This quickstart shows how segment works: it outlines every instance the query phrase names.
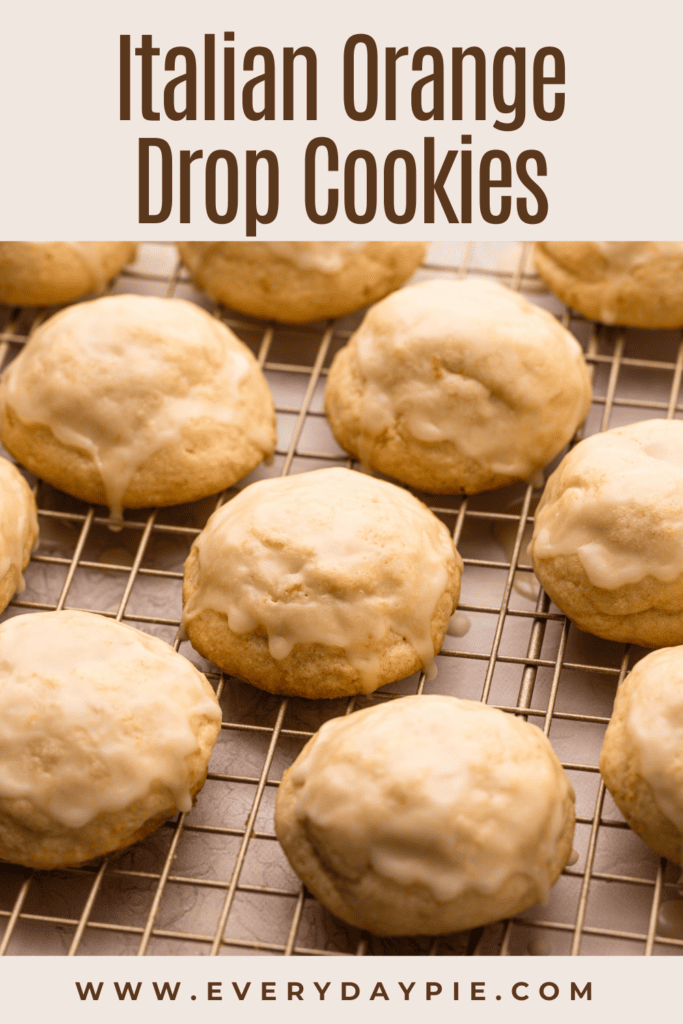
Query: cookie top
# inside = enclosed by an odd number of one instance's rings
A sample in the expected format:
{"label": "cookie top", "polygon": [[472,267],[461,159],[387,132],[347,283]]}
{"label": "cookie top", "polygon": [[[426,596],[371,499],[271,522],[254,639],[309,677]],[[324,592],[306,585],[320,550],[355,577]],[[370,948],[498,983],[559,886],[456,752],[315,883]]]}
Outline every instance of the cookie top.
{"label": "cookie top", "polygon": [[617,325],[650,328],[675,328],[683,326],[683,242],[605,242],[541,242],[536,244],[535,255],[537,270],[552,291],[570,306],[590,319]]}
{"label": "cookie top", "polygon": [[25,347],[3,375],[0,391],[2,443],[25,465],[56,486],[86,500],[107,502],[114,518],[120,518],[122,507],[177,503],[214,493],[235,482],[274,450],[275,420],[272,398],[255,358],[225,325],[194,304],[182,300],[120,294],[72,306],[51,317],[34,332]]}
{"label": "cookie top", "polygon": [[38,537],[38,526],[36,502],[29,485],[16,467],[6,459],[0,459],[0,611],[4,609],[16,589],[22,589],[22,574]]}
{"label": "cookie top", "polygon": [[[432,627],[437,606],[445,612],[443,631],[457,599],[462,564],[446,526],[411,494],[391,484],[342,468],[333,468],[255,482],[215,512],[195,544],[188,565],[199,564],[191,575],[187,566],[183,626],[196,647],[197,622],[207,610],[221,615],[230,633],[240,636],[257,635],[265,639],[263,655],[281,664],[301,647],[334,648],[354,674],[356,689],[368,692],[391,680],[382,678],[381,649],[390,636],[408,647],[415,663],[403,675],[422,667],[433,670],[435,649]],[[340,695],[326,692],[325,666],[320,666],[318,696]],[[260,680],[243,675],[258,686]]]}
{"label": "cookie top", "polygon": [[[307,861],[306,884],[335,912],[353,924],[386,934],[401,934],[394,926],[406,910],[403,934],[426,930],[428,918],[412,912],[410,900],[420,895],[423,912],[432,907],[436,932],[465,927],[459,916],[479,901],[480,923],[507,915],[509,892],[518,903],[522,886],[524,906],[546,898],[571,849],[574,791],[543,733],[520,719],[479,703],[439,695],[401,698],[325,723],[284,776],[276,810],[276,831],[296,871]],[[405,905],[398,894],[402,891],[411,897]],[[328,883],[335,892],[330,907]]]}
{"label": "cookie top", "polygon": [[336,355],[329,375],[325,401],[327,415],[337,440],[346,450],[374,468],[431,493],[472,493],[533,476],[563,448],[587,414],[591,397],[589,377],[579,344],[553,317],[517,293],[491,282],[472,279],[462,281],[434,280],[403,288],[372,307],[347,346]]}
{"label": "cookie top", "polygon": [[134,258],[136,247],[134,242],[50,242],[0,242],[0,303],[30,306],[60,304],[101,290],[109,280]]}
{"label": "cookie top", "polygon": [[584,440],[569,453],[549,480],[536,513],[534,533],[529,550],[534,558],[542,559],[575,553],[593,586],[608,590],[640,582],[648,575],[667,583],[683,574],[683,423],[679,421],[649,420],[594,435]]}
{"label": "cookie top", "polygon": [[683,642],[683,422],[652,419],[598,434],[583,440],[566,456],[549,479],[535,516],[534,532],[529,548],[536,574],[560,608],[582,628],[606,638],[660,647]]}
{"label": "cookie top", "polygon": [[297,323],[344,315],[354,311],[380,298],[403,283],[419,265],[426,253],[427,242],[276,242],[248,241],[244,242],[180,242],[178,246],[195,284],[214,298],[241,312],[257,317]]}
{"label": "cookie top", "polygon": [[683,860],[683,769],[680,752],[683,747],[683,648],[675,647],[653,652],[638,662],[617,692],[613,715],[606,734],[599,765],[607,786],[631,827],[658,853],[680,864]]}
{"label": "cookie top", "polygon": [[[220,727],[220,712],[213,691],[202,675],[163,641],[101,616],[75,611],[30,614],[14,617],[0,627],[0,857],[44,867],[87,859],[128,843],[149,818],[189,810],[206,774],[206,764]],[[23,829],[36,830],[25,837]]]}

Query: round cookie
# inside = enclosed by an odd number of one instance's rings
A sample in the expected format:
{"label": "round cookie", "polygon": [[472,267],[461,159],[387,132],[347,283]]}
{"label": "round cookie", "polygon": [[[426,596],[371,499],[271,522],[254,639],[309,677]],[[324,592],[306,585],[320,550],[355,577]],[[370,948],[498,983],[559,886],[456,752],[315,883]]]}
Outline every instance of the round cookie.
{"label": "round cookie", "polygon": [[681,759],[683,744],[683,647],[656,650],[639,661],[617,691],[613,713],[605,737],[600,759],[600,769],[606,785],[631,828],[658,854],[683,865],[683,765]]}
{"label": "round cookie", "polygon": [[579,443],[564,459],[549,478],[535,516],[534,532],[529,549],[536,575],[557,606],[583,630],[608,639],[653,647],[683,644],[683,422],[652,419],[595,435]]}
{"label": "round cookie", "polygon": [[101,616],[76,610],[19,615],[0,625],[0,858],[32,868],[53,868],[76,864],[124,847],[144,837],[178,811],[189,811],[206,778],[208,761],[220,729],[221,717],[217,700],[205,677],[163,641]]}
{"label": "round cookie", "polygon": [[430,674],[458,599],[462,564],[446,526],[409,492],[390,484],[341,467],[254,482],[215,512],[195,542],[185,566],[183,628],[195,648],[225,671],[271,692],[315,698],[367,693],[423,668]]}
{"label": "round cookie", "polygon": [[346,347],[338,352],[330,369],[325,397],[326,414],[339,445],[362,462],[409,485],[431,493],[475,493],[533,477],[566,445],[589,411],[591,396],[590,380],[579,344],[550,314],[511,290],[491,282],[471,279],[462,281],[434,280],[403,288],[371,308]]}
{"label": "round cookie", "polygon": [[609,324],[645,328],[677,328],[683,326],[683,242],[594,242],[540,242],[535,245],[535,258],[537,271],[551,290],[568,305],[590,319]]}
{"label": "round cookie", "polygon": [[61,304],[98,291],[128,263],[135,257],[136,245],[132,242],[50,242],[0,242],[0,303],[31,306]]}
{"label": "round cookie", "polygon": [[23,572],[29,562],[30,556],[38,538],[38,526],[36,502],[29,485],[16,467],[6,459],[0,457],[0,612],[4,610],[14,594],[23,589]]}
{"label": "round cookie", "polygon": [[122,508],[176,504],[216,493],[237,481],[273,452],[276,439],[273,399],[255,358],[226,326],[197,306],[184,300],[119,294],[68,307],[47,320],[32,335],[24,349],[4,373],[0,385],[0,438],[7,449],[35,474],[77,498],[109,505],[114,520],[121,518]]}
{"label": "round cookie", "polygon": [[179,242],[180,252],[196,286],[217,300],[240,312],[256,317],[295,323],[303,323],[348,314],[373,302],[400,286],[417,268],[426,254],[427,242],[247,242]]}
{"label": "round cookie", "polygon": [[543,732],[520,719],[479,703],[446,696],[416,696],[398,699],[327,722],[309,742],[280,783],[275,810],[275,830],[289,861],[306,886],[328,909],[348,923],[380,935],[439,934],[471,928],[518,913],[537,901],[544,901],[571,853],[574,824],[574,792]]}

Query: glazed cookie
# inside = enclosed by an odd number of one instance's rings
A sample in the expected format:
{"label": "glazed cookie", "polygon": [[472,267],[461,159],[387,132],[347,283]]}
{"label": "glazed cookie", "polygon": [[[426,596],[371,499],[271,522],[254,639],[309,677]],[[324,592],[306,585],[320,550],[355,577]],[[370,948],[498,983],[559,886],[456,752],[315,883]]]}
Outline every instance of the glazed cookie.
{"label": "glazed cookie", "polygon": [[568,305],[590,319],[609,324],[646,328],[677,328],[683,326],[683,242],[543,242],[535,244],[536,269],[550,289]]}
{"label": "glazed cookie", "polygon": [[181,255],[191,274],[195,285],[217,300],[241,312],[256,317],[298,323],[345,315],[373,302],[400,286],[418,267],[427,252],[427,242],[266,242],[249,241],[245,242],[178,242]]}
{"label": "glazed cookie", "polygon": [[327,722],[306,746],[280,783],[275,812],[275,831],[292,866],[307,887],[329,910],[350,924],[380,935],[439,934],[470,928],[519,913],[533,903],[545,900],[571,853],[574,824],[574,792],[545,735],[521,719],[476,702],[445,696],[412,696],[395,700]]}
{"label": "glazed cookie", "polygon": [[339,445],[362,462],[409,485],[431,493],[475,493],[533,477],[565,446],[588,413],[591,399],[590,379],[579,344],[550,314],[509,289],[483,280],[434,280],[401,289],[371,308],[347,346],[336,355],[329,374],[325,399],[326,414]]}
{"label": "glazed cookie", "polygon": [[0,611],[3,611],[16,591],[23,589],[23,572],[27,565],[38,537],[38,525],[36,504],[32,491],[21,473],[6,459],[0,458]]}
{"label": "glazed cookie", "polygon": [[657,853],[679,864],[683,864],[683,765],[681,759],[683,744],[683,648],[675,647],[653,652],[639,662],[618,689],[612,718],[607,730],[600,759],[600,769],[606,785],[631,828]]}
{"label": "glazed cookie", "polygon": [[317,698],[367,693],[423,668],[430,674],[458,599],[462,564],[446,526],[409,492],[385,482],[339,467],[255,482],[218,510],[195,542],[185,566],[183,628],[196,650],[226,671],[270,692]]}
{"label": "glazed cookie", "polygon": [[226,326],[194,304],[177,299],[120,295],[71,306],[50,318],[34,332],[24,349],[3,375],[0,387],[0,435],[6,448],[35,474],[77,498],[109,505],[114,520],[121,518],[122,508],[177,504],[213,494],[234,483],[272,453],[276,440],[273,400],[255,358]]}
{"label": "glazed cookie", "polygon": [[683,644],[683,422],[653,419],[597,434],[579,443],[563,460],[548,480],[535,517],[533,537],[529,547],[535,573],[557,606],[583,630],[608,639],[654,647]]}
{"label": "glazed cookie", "polygon": [[136,246],[133,242],[0,242],[0,303],[31,306],[61,304],[98,291],[128,263],[134,258]]}
{"label": "glazed cookie", "polygon": [[144,837],[178,811],[189,811],[206,778],[208,761],[220,729],[221,717],[217,700],[205,677],[163,641],[101,616],[75,611],[33,613],[12,618],[0,626],[0,858],[32,868],[53,868],[76,864],[124,847]]}

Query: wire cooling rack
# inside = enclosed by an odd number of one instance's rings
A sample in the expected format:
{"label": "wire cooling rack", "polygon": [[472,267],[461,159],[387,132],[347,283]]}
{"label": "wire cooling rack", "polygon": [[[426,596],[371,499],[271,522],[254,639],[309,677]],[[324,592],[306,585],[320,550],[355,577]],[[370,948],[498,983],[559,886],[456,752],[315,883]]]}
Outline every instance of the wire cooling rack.
{"label": "wire cooling rack", "polygon": [[[679,869],[658,859],[627,827],[601,782],[596,764],[617,685],[644,651],[592,638],[573,627],[539,590],[524,554],[539,490],[530,483],[464,499],[420,495],[451,530],[465,563],[457,636],[447,636],[434,682],[419,674],[368,697],[326,702],[274,697],[221,674],[183,642],[179,650],[207,673],[222,703],[223,726],[197,806],[127,851],[71,870],[40,872],[0,863],[0,953],[12,955],[420,955],[673,955],[683,951],[683,902],[678,897]],[[433,691],[483,701],[526,717],[546,731],[578,794],[575,852],[545,906],[535,906],[514,920],[441,938],[379,939],[343,925],[306,893],[286,861],[273,833],[272,810],[279,778],[313,732],[327,719],[401,694]],[[214,509],[234,492],[172,509],[128,511],[122,532],[108,530],[105,510],[72,499],[34,480],[42,538],[26,572],[26,590],[13,601],[3,617],[34,610],[81,608],[124,622],[173,642],[180,619],[182,568],[192,542]],[[241,481],[335,465],[355,465],[335,443],[322,413],[325,378],[333,355],[348,339],[361,315],[307,327],[268,325],[218,308],[192,287],[172,244],[141,245],[137,261],[120,275],[108,290],[190,298],[219,315],[258,356],[276,400],[279,440],[275,461]],[[646,418],[679,417],[683,348],[679,332],[624,331],[597,326],[574,316],[540,286],[527,244],[435,244],[415,278],[493,276],[554,312],[582,343],[594,376],[594,400],[583,435]],[[3,367],[50,311],[0,308],[0,360]]]}

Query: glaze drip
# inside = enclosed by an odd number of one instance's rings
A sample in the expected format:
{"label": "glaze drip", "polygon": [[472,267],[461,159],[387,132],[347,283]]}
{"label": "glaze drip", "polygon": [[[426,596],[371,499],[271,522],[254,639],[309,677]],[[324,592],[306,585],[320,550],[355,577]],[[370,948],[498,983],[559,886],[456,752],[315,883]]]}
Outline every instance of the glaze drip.
{"label": "glaze drip", "polygon": [[298,643],[341,648],[369,691],[375,688],[379,667],[378,647],[390,631],[405,639],[418,655],[427,674],[434,670],[434,647],[430,625],[437,605],[448,587],[448,566],[461,565],[446,527],[407,491],[360,473],[338,468],[253,483],[215,513],[195,543],[199,561],[199,586],[184,608],[183,626],[207,608],[224,614],[233,634],[261,633],[267,637],[270,654],[277,661],[288,657]]}

